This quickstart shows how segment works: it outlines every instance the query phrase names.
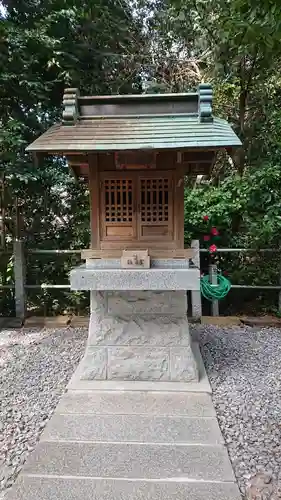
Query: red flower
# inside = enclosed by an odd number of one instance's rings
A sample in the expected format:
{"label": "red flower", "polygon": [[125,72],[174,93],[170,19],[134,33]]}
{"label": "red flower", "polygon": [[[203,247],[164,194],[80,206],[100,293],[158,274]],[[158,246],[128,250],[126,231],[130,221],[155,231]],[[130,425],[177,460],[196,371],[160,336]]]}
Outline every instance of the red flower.
{"label": "red flower", "polygon": [[228,272],[226,271],[224,271],[223,274],[224,276],[228,276]]}
{"label": "red flower", "polygon": [[210,240],[210,236],[208,235],[204,235],[203,238],[204,241],[209,241]]}
{"label": "red flower", "polygon": [[211,229],[211,234],[214,236],[218,236],[219,234],[219,230],[218,232],[217,228],[213,227]]}
{"label": "red flower", "polygon": [[209,220],[209,216],[208,215],[204,215],[203,218],[204,221],[208,221]]}
{"label": "red flower", "polygon": [[217,250],[216,244],[215,246],[214,244],[210,246],[209,249],[210,253],[215,253]]}

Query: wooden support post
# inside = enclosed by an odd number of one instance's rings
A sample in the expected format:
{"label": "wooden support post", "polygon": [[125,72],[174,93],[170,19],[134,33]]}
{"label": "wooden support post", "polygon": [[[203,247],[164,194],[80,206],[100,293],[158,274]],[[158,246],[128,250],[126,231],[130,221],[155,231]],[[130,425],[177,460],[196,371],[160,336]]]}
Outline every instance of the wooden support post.
{"label": "wooden support post", "polygon": [[89,155],[89,184],[90,206],[90,217],[91,225],[90,223],[91,231],[91,249],[99,249],[100,245],[99,224],[100,224],[99,217],[99,201],[100,193],[99,176],[97,159],[97,155]]}
{"label": "wooden support post", "polygon": [[[280,315],[281,311],[281,290],[279,290],[278,297],[278,312]],[[280,268],[279,275],[279,285],[281,285],[281,270]]]}
{"label": "wooden support post", "polygon": [[[198,291],[191,291],[191,300],[192,314],[192,318],[196,320],[201,320],[202,314],[202,307],[201,294],[200,290]],[[192,240],[191,245],[191,247],[194,251],[194,256],[192,260],[193,260],[194,265],[200,269],[200,245],[198,240]]]}
{"label": "wooden support post", "polygon": [[25,316],[26,308],[25,281],[25,266],[24,245],[22,240],[15,240],[13,245],[14,259],[14,268],[15,290],[15,305],[16,317],[19,319],[24,320]]}
{"label": "wooden support post", "polygon": [[[218,284],[217,275],[217,266],[215,265],[210,265],[209,268],[209,273],[210,281],[212,285],[216,285]],[[213,299],[211,308],[212,314],[212,316],[219,316],[219,304],[218,300],[214,300]]]}

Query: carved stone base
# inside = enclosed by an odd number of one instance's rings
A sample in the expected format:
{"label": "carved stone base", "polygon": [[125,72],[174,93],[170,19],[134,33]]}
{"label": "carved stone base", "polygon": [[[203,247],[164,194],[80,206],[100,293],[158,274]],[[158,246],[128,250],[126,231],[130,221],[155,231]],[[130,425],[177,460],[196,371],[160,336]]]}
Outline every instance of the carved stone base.
{"label": "carved stone base", "polygon": [[191,382],[198,381],[198,372],[191,345],[191,341],[186,314],[186,293],[181,291],[171,292],[153,292],[149,291],[131,292],[99,292],[91,291],[91,313],[87,349],[81,365],[81,380],[101,380],[182,381]]}

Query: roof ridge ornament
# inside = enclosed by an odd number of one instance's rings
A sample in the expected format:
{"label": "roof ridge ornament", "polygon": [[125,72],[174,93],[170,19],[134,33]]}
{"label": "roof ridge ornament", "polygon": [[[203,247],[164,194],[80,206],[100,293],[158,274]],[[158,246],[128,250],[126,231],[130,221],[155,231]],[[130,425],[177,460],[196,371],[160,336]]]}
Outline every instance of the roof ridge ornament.
{"label": "roof ridge ornament", "polygon": [[76,122],[79,116],[78,101],[79,93],[79,89],[75,88],[68,88],[64,90],[63,101],[63,106],[64,108],[62,118],[63,125],[74,125]]}
{"label": "roof ridge ornament", "polygon": [[199,85],[198,90],[198,97],[199,95],[198,104],[198,110],[199,118],[200,122],[213,122],[212,105],[212,101],[213,97],[212,86],[209,84],[203,83]]}

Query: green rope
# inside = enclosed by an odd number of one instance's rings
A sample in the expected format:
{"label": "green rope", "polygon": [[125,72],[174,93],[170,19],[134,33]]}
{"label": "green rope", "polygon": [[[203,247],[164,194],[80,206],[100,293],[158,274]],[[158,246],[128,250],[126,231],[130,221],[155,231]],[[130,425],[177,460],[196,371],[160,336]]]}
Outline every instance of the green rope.
{"label": "green rope", "polygon": [[218,285],[213,285],[210,283],[210,279],[208,275],[201,277],[201,281],[200,286],[202,295],[209,301],[216,300],[220,300],[226,297],[229,292],[231,288],[231,284],[229,280],[219,273],[217,276]]}

